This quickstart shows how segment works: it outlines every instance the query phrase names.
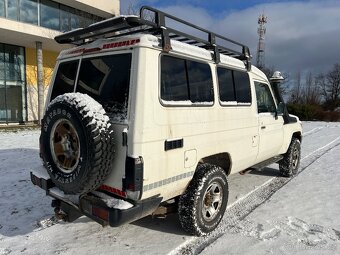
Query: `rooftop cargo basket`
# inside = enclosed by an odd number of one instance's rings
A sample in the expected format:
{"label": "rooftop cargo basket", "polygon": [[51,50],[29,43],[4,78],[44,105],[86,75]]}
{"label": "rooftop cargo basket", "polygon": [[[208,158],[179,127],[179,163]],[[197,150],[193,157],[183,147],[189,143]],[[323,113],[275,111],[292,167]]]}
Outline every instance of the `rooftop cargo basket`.
{"label": "rooftop cargo basket", "polygon": [[[140,17],[136,16],[120,16],[101,21],[93,24],[85,28],[74,30],[55,37],[56,41],[61,44],[72,44],[79,45],[87,43],[99,38],[106,38],[121,37],[132,34],[141,33],[147,33],[162,37],[162,47],[165,52],[168,52],[172,49],[171,44],[171,39],[176,40],[210,50],[214,51],[214,59],[216,63],[220,63],[220,54],[222,54],[236,58],[245,62],[247,69],[251,70],[251,57],[249,49],[247,46],[235,41],[200,27],[154,8],[143,6],[140,10]],[[186,30],[191,30],[191,33],[183,32]]]}

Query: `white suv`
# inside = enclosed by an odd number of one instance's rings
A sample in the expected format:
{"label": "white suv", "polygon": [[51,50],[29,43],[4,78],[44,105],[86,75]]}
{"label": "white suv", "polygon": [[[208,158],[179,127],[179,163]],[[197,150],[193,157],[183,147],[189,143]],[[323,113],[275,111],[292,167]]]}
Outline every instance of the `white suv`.
{"label": "white suv", "polygon": [[[177,202],[180,221],[185,230],[196,235],[204,235],[216,228],[226,209],[228,198],[228,187],[227,176],[249,168],[259,168],[275,162],[279,162],[281,175],[290,176],[296,174],[300,160],[301,124],[297,117],[289,115],[285,109],[277,86],[272,86],[264,74],[250,63],[250,55],[248,47],[150,7],[142,7],[140,16],[121,16],[100,22],[83,29],[72,31],[56,37],[56,42],[76,44],[75,48],[63,51],[58,58],[48,97],[48,104],[42,123],[40,142],[40,153],[44,163],[44,170],[31,173],[32,182],[46,190],[47,194],[54,198],[52,206],[70,222],[84,214],[104,225],[117,226],[151,214],[161,205],[172,199]],[[181,31],[171,26],[175,24],[186,27]],[[151,13],[151,20],[142,17],[145,12]]]}

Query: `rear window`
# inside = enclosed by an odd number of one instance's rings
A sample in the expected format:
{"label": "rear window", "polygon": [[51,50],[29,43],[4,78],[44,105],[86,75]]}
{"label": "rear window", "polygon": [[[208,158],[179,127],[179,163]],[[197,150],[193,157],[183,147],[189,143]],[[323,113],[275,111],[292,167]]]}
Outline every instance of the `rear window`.
{"label": "rear window", "polygon": [[111,55],[88,58],[82,60],[77,84],[76,91],[82,93],[87,94],[103,105],[106,111],[111,111],[126,112],[127,108],[129,89],[131,65],[131,54],[121,54],[117,55]]}
{"label": "rear window", "polygon": [[56,97],[63,94],[73,92],[74,90],[75,80],[79,62],[78,60],[74,60],[76,61],[66,62],[60,63],[58,69],[55,79],[53,89],[51,96],[51,100],[52,100]]}

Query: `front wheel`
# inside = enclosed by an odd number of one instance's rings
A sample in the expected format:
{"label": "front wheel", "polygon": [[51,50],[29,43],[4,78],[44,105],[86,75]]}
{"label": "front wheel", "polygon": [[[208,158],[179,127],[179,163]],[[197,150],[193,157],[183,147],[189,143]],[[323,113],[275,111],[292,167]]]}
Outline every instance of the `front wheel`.
{"label": "front wheel", "polygon": [[202,236],[207,234],[215,229],[221,220],[227,207],[228,197],[228,184],[226,175],[222,168],[208,164],[199,165],[195,174],[186,191],[182,195],[179,200],[179,218],[183,229],[193,235]]}
{"label": "front wheel", "polygon": [[300,162],[301,152],[301,146],[300,141],[296,138],[292,138],[292,140],[288,149],[288,150],[284,156],[284,157],[279,163],[279,170],[282,176],[289,177],[293,176],[297,174]]}

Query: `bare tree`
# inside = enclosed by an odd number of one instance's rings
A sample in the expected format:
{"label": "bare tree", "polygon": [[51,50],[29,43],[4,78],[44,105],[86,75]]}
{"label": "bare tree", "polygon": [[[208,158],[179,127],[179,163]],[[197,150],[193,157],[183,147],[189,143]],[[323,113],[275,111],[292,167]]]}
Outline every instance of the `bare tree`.
{"label": "bare tree", "polygon": [[326,93],[328,101],[335,106],[338,100],[340,100],[340,64],[335,64],[333,68],[326,76],[327,82]]}
{"label": "bare tree", "polygon": [[339,106],[340,102],[340,64],[335,64],[332,70],[325,74],[321,74],[317,76],[316,81],[324,100],[327,107],[328,108],[332,110],[338,106]]}
{"label": "bare tree", "polygon": [[302,87],[301,76],[301,72],[299,71],[296,73],[295,80],[293,87],[290,92],[291,94],[289,100],[292,103],[302,103]]}
{"label": "bare tree", "polygon": [[123,14],[132,15],[137,15],[138,17],[139,13],[140,5],[138,4],[136,0],[130,0],[129,3],[127,10],[126,8],[126,13]]}
{"label": "bare tree", "polygon": [[305,78],[305,82],[304,87],[302,92],[303,96],[303,103],[308,104],[315,105],[319,105],[321,102],[321,97],[320,88],[319,88],[317,79],[315,78],[311,72],[308,72]]}

